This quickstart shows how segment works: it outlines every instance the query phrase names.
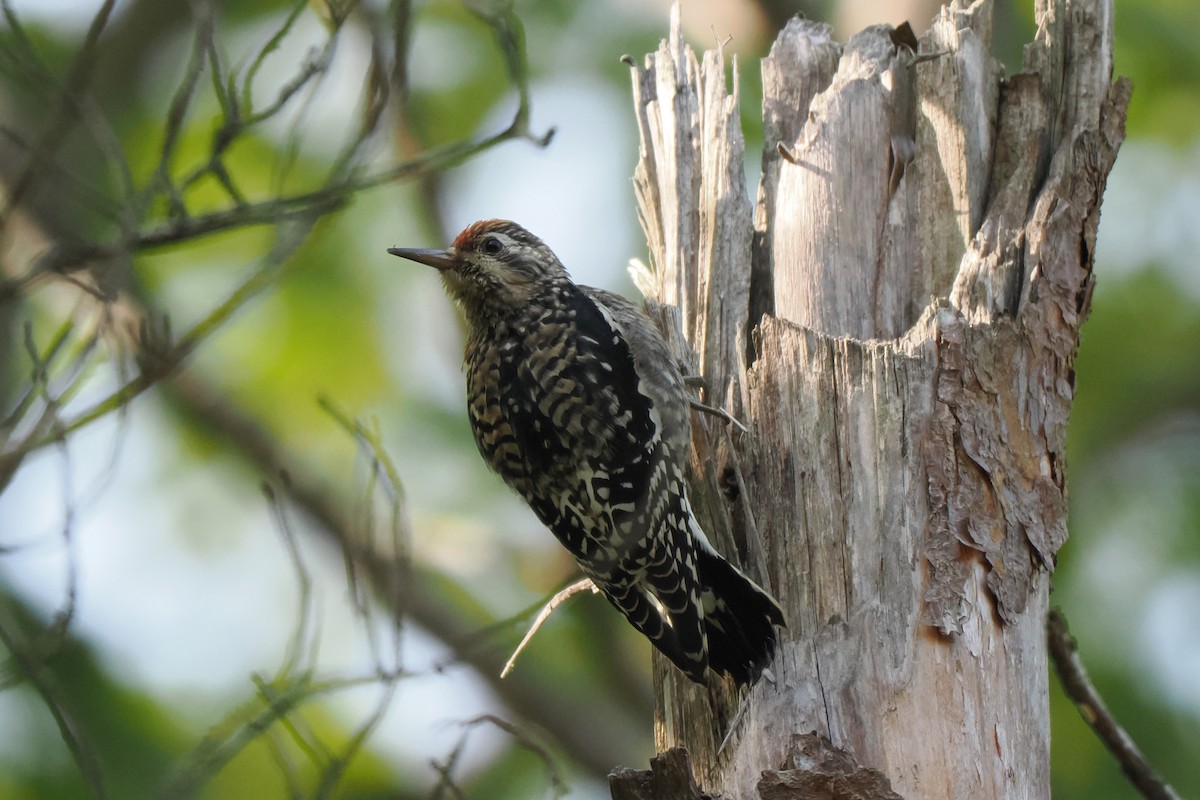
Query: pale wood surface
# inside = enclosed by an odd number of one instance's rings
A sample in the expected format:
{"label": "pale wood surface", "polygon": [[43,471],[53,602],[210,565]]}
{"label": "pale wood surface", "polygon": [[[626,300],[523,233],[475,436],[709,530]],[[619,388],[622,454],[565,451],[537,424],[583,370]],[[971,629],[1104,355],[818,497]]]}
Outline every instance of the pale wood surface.
{"label": "pale wood surface", "polygon": [[1049,795],[1049,732],[1044,621],[1055,554],[1066,537],[1064,450],[1079,330],[1090,301],[1092,253],[1103,185],[1122,139],[1128,83],[1111,81],[1111,0],[1041,0],[1037,39],[1027,47],[1022,72],[1009,78],[990,54],[991,2],[956,3],[943,11],[913,53],[889,27],[872,27],[839,46],[824,25],[794,19],[763,62],[765,142],[761,185],[753,214],[744,187],[735,62],[731,84],[719,52],[697,59],[681,41],[676,20],[669,39],[633,73],[642,149],[634,183],[652,260],[640,283],[651,299],[677,307],[660,311],[682,359],[705,375],[707,397],[750,425],[745,435],[704,416],[694,418],[696,504],[713,540],[778,595],[790,620],[773,671],[746,695],[694,686],[658,660],[657,745],[687,747],[702,789],[731,798],[754,798],[762,771],[804,769],[790,749],[794,735],[816,732],[862,768],[879,772],[905,798],[1037,798]]}

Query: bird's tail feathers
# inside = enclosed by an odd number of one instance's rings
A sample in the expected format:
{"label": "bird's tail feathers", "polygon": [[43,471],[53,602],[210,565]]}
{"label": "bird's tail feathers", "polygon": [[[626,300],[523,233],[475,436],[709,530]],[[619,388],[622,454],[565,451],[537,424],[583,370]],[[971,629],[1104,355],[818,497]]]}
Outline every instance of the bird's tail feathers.
{"label": "bird's tail feathers", "polygon": [[668,616],[659,600],[636,584],[629,584],[621,587],[601,584],[601,588],[608,599],[626,618],[633,626],[650,640],[653,645],[693,680],[700,683],[705,683],[706,662],[700,623],[694,610],[690,615],[676,615],[673,625],[667,623]]}
{"label": "bird's tail feathers", "polygon": [[782,610],[773,597],[717,553],[706,547],[699,547],[696,552],[698,576],[702,591],[709,666],[715,671],[727,673],[739,684],[748,684],[756,680],[774,655],[777,644],[777,635],[774,626],[786,626]]}

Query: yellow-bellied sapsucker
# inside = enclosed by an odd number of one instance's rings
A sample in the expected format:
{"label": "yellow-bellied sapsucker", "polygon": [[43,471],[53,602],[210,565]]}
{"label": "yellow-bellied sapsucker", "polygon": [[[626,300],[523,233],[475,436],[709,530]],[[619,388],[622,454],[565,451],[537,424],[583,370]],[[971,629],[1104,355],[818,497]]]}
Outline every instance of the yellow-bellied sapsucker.
{"label": "yellow-bellied sapsucker", "polygon": [[469,417],[476,442],[487,463],[523,498],[577,560],[583,571],[625,617],[690,678],[704,684],[708,667],[746,685],[756,679],[776,649],[775,625],[784,625],[783,613],[773,598],[713,550],[689,506],[684,464],[689,448],[689,401],[681,374],[657,328],[636,306],[618,295],[573,283],[557,257],[544,243],[514,222],[490,219],[468,226],[447,250],[389,249],[389,253],[439,269],[448,294],[460,305],[469,327],[465,355]]}

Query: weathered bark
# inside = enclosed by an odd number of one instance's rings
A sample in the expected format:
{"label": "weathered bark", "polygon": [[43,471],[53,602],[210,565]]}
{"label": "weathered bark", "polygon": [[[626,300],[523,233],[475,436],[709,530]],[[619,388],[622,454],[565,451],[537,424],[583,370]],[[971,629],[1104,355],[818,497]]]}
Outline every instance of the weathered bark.
{"label": "weathered bark", "polygon": [[[840,47],[824,25],[793,19],[763,63],[765,147],[757,210],[745,194],[735,66],[731,92],[720,52],[698,59],[681,42],[676,19],[669,39],[633,75],[642,151],[634,183],[653,262],[640,281],[651,299],[675,307],[663,319],[682,333],[679,350],[706,378],[708,398],[750,425],[745,436],[700,415],[694,421],[697,502],[712,537],[777,594],[790,622],[771,673],[747,693],[697,687],[658,660],[657,745],[687,747],[701,788],[726,798],[786,797],[787,781],[803,787],[818,763],[794,750],[794,737],[816,732],[838,757],[877,782],[854,789],[860,797],[954,798],[1047,797],[1049,793],[1048,675],[1044,625],[1051,571],[1066,534],[1064,448],[1079,331],[1090,302],[1092,256],[1102,190],[1122,138],[1128,82],[1111,82],[1111,0],[1038,0],[1038,37],[1026,48],[1023,72],[1008,78],[989,52],[991,2],[945,8],[913,53],[901,31],[871,27]],[[788,780],[763,786],[767,770],[785,770]]]}

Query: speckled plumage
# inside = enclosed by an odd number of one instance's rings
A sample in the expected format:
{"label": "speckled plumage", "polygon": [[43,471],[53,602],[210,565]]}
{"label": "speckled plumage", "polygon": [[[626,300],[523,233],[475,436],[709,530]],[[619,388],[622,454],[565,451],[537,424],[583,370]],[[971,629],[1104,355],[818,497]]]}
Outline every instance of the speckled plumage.
{"label": "speckled plumage", "polygon": [[775,651],[775,626],[784,622],[776,602],[712,550],[688,503],[684,466],[689,439],[689,408],[685,386],[660,334],[637,306],[614,294],[573,283],[557,258],[540,240],[514,223],[492,219],[467,227],[447,251],[389,251],[439,268],[450,296],[462,307],[469,327],[465,356],[468,412],[476,442],[487,463],[523,498],[577,560],[583,570],[627,619],[693,680],[704,682],[708,666],[745,684],[753,680]]}

